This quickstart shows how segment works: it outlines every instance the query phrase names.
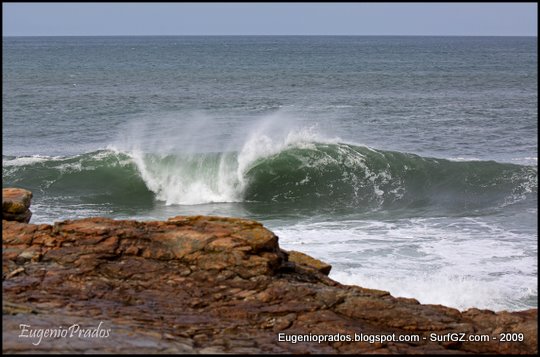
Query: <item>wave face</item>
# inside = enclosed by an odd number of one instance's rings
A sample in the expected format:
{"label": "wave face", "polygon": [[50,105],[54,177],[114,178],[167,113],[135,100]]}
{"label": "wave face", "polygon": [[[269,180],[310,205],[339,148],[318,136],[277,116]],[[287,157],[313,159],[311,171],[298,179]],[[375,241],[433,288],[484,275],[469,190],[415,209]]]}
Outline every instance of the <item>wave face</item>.
{"label": "wave face", "polygon": [[454,161],[424,157],[406,153],[376,150],[366,147],[342,143],[296,142],[279,148],[273,152],[263,151],[256,154],[246,154],[245,150],[238,152],[163,155],[103,150],[70,157],[3,157],[4,185],[15,185],[44,193],[79,197],[83,200],[95,202],[134,203],[151,201],[155,198],[170,204],[197,204],[213,202],[245,202],[286,203],[311,207],[350,208],[361,211],[376,209],[444,208],[461,211],[503,206],[537,196],[537,167],[484,161]]}
{"label": "wave face", "polygon": [[489,161],[471,161],[459,162],[442,159],[428,158],[406,153],[375,150],[365,147],[343,144],[328,144],[314,143],[303,147],[295,147],[286,149],[275,155],[256,161],[245,174],[251,181],[245,191],[245,197],[250,200],[271,201],[299,201],[314,204],[341,205],[361,207],[410,208],[425,206],[443,206],[458,209],[470,209],[509,204],[526,198],[527,194],[537,193],[537,168]]}
{"label": "wave face", "polygon": [[108,203],[130,205],[152,202],[153,194],[148,189],[135,164],[129,155],[107,150],[101,150],[69,157],[57,157],[35,156],[23,157],[3,156],[3,174],[4,186],[15,186],[30,189],[34,194],[50,196],[60,199],[65,198],[71,201],[89,203]]}

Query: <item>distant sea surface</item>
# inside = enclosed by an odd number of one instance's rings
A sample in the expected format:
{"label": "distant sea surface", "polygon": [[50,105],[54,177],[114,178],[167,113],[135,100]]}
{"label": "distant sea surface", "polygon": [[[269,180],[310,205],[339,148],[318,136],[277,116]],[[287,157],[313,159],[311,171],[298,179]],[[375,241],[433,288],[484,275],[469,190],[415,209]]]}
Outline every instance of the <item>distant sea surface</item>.
{"label": "distant sea surface", "polygon": [[424,303],[444,304],[461,309],[472,307],[516,311],[537,306],[537,237],[538,68],[537,37],[3,37],[3,187],[16,186],[33,191],[32,223],[49,223],[66,219],[101,216],[119,219],[160,220],[177,215],[205,214],[244,217],[261,221],[279,236],[281,247],[306,252],[333,265],[331,277],[343,283],[390,291],[395,296],[413,297]]}

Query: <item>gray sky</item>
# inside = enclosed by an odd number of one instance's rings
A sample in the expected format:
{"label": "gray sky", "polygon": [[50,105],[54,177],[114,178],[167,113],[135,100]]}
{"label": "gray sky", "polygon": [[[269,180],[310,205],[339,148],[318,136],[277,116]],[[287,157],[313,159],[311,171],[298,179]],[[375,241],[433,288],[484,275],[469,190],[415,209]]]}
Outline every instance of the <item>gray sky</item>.
{"label": "gray sky", "polygon": [[3,3],[3,36],[76,35],[428,35],[537,36],[537,3],[292,3]]}

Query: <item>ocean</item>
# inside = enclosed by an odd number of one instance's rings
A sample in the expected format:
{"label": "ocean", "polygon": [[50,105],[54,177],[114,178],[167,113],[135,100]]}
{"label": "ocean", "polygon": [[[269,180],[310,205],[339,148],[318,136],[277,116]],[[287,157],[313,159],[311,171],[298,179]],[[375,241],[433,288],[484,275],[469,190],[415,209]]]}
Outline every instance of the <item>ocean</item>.
{"label": "ocean", "polygon": [[277,36],[149,37],[3,37],[3,187],[20,187],[33,191],[31,223],[48,223],[68,219],[102,216],[118,219],[163,220],[176,215],[220,215],[257,219],[278,235],[281,248],[304,252],[333,265],[330,277],[342,283],[389,291],[392,295],[416,298],[422,303],[448,305],[462,310],[472,307],[511,311],[537,307],[538,245],[537,209],[538,89],[537,37],[449,37]]}

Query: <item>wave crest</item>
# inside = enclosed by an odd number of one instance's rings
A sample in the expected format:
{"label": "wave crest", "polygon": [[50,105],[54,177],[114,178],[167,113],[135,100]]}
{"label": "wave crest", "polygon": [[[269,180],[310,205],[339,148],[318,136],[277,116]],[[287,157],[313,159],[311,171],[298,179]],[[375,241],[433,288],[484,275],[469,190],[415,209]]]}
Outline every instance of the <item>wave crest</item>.
{"label": "wave crest", "polygon": [[464,210],[507,205],[535,196],[537,189],[537,167],[484,161],[451,161],[398,152],[375,150],[371,148],[342,143],[320,142],[305,140],[283,141],[278,149],[273,146],[258,146],[256,154],[249,155],[249,151],[167,155],[146,154],[138,151],[126,152],[103,150],[65,158],[51,157],[3,157],[3,174],[5,183],[52,194],[66,194],[128,202],[157,198],[169,204],[196,204],[214,202],[235,202],[248,201],[299,204],[306,206],[346,207],[358,210],[430,207],[442,207],[454,210]]}

